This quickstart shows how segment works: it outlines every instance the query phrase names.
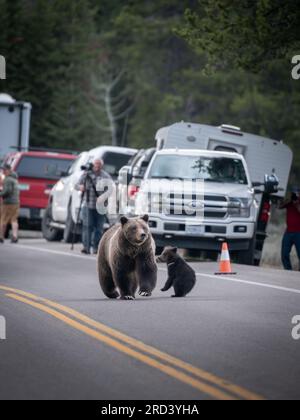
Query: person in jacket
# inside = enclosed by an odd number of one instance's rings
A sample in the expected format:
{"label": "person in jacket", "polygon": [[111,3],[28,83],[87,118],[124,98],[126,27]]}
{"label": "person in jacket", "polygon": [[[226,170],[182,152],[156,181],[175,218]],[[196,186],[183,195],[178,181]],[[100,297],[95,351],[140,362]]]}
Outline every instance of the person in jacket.
{"label": "person in jacket", "polygon": [[299,188],[294,188],[292,193],[289,199],[281,203],[279,207],[281,209],[286,209],[286,218],[287,228],[282,241],[282,261],[283,265],[286,270],[292,270],[292,266],[290,258],[291,251],[294,245],[295,246],[299,261],[300,263],[300,192]]}
{"label": "person in jacket", "polygon": [[4,176],[5,176],[2,188],[2,191],[0,191],[0,197],[3,201],[2,208],[2,213],[0,231],[0,243],[3,243],[5,234],[8,224],[11,224],[12,228],[12,234],[11,243],[18,243],[18,219],[20,206],[19,187],[17,178],[17,174],[13,172],[11,166],[5,163],[2,168]]}

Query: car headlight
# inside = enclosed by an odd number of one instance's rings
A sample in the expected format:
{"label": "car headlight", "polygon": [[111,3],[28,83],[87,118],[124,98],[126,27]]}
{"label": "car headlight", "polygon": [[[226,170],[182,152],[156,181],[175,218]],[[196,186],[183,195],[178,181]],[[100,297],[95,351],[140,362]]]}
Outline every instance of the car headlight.
{"label": "car headlight", "polygon": [[59,180],[55,186],[55,190],[59,192],[60,192],[64,190],[64,184],[60,179],[60,182]]}
{"label": "car headlight", "polygon": [[246,218],[250,217],[250,210],[253,203],[253,198],[235,198],[235,197],[229,199],[228,208],[228,212],[229,216],[234,217],[241,217]]}
{"label": "car headlight", "polygon": [[144,193],[140,192],[136,195],[135,204],[135,210],[136,214],[144,214],[149,212],[149,208],[148,195]]}

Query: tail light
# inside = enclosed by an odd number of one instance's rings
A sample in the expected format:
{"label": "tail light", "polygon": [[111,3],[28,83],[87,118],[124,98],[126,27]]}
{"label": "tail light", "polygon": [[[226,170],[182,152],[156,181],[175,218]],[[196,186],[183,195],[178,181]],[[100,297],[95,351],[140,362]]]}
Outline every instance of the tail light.
{"label": "tail light", "polygon": [[135,198],[135,197],[139,191],[141,189],[137,186],[133,185],[129,185],[128,190],[128,197],[131,199]]}
{"label": "tail light", "polygon": [[271,202],[269,201],[265,201],[263,204],[262,210],[261,212],[260,221],[264,223],[268,223],[271,213]]}

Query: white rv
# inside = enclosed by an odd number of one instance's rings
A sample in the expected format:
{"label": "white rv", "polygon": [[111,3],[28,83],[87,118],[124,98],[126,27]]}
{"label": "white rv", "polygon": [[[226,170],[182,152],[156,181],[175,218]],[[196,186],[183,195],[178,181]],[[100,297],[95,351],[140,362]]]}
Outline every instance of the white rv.
{"label": "white rv", "polygon": [[[203,197],[200,203],[193,191],[183,191],[181,187],[170,196],[170,211],[150,211],[150,224],[158,249],[168,245],[216,253],[220,250],[222,241],[227,241],[230,249],[239,263],[258,265],[261,258],[271,207],[271,200],[285,197],[292,161],[292,151],[282,142],[243,132],[239,127],[224,125],[216,127],[206,125],[181,122],[162,128],[156,134],[157,150],[148,168],[136,199],[136,215],[147,209],[146,201],[150,194],[156,196],[159,179],[171,180],[176,179],[186,180],[200,178],[204,181]],[[194,209],[203,208],[203,218],[197,220],[197,213],[177,214],[173,210],[178,205],[189,206]],[[220,165],[230,166],[231,176],[221,175]],[[158,202],[161,198],[155,197]]]}
{"label": "white rv", "polygon": [[0,96],[0,160],[7,154],[18,150],[21,151],[26,151],[29,146],[30,120],[31,112],[31,104],[26,102],[15,101],[10,95],[1,93]]}

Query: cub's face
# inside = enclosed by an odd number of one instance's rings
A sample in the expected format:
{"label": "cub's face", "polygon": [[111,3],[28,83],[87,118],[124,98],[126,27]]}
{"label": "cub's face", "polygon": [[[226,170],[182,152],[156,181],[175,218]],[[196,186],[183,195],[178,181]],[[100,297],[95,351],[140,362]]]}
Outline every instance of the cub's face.
{"label": "cub's face", "polygon": [[177,253],[177,248],[173,247],[166,247],[160,256],[157,257],[157,262],[169,263],[173,261]]}
{"label": "cub's face", "polygon": [[140,218],[135,218],[129,219],[125,217],[121,217],[121,223],[123,232],[126,238],[132,245],[136,246],[140,246],[144,244],[149,237],[150,233],[148,223],[149,217],[146,215]]}

